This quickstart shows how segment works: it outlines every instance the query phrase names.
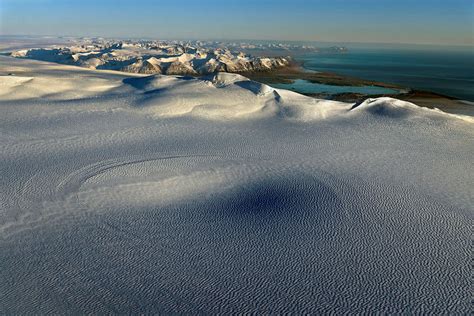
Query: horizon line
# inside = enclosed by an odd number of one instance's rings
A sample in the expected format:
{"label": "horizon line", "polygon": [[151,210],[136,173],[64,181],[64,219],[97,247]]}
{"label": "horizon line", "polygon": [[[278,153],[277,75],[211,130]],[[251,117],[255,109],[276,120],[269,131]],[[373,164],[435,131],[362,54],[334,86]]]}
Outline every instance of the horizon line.
{"label": "horizon line", "polygon": [[421,43],[397,42],[376,42],[366,41],[368,42],[360,41],[322,40],[294,39],[290,40],[286,39],[261,39],[239,38],[232,38],[228,39],[220,38],[192,38],[178,37],[174,38],[166,37],[161,38],[149,36],[111,36],[89,35],[63,35],[41,34],[0,34],[0,36],[19,37],[39,37],[62,38],[100,38],[114,40],[130,40],[134,39],[153,40],[164,40],[201,41],[259,41],[282,42],[304,42],[313,43],[352,44],[365,44],[396,45],[432,46],[460,47],[467,48],[474,48],[474,43],[470,44],[463,43],[463,44],[456,43],[454,44],[425,42]]}

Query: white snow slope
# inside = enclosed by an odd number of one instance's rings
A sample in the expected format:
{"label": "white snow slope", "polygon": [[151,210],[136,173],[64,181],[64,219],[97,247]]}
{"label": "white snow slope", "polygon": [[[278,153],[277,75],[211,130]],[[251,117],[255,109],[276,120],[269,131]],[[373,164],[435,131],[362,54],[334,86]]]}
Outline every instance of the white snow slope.
{"label": "white snow slope", "polygon": [[249,313],[430,313],[467,314],[470,309],[470,225],[474,202],[474,127],[471,117],[458,117],[393,99],[375,99],[356,105],[311,99],[285,90],[276,90],[234,74],[222,74],[204,79],[137,75],[100,71],[2,56],[0,60],[0,182],[0,314],[47,314],[164,313],[212,314]]}

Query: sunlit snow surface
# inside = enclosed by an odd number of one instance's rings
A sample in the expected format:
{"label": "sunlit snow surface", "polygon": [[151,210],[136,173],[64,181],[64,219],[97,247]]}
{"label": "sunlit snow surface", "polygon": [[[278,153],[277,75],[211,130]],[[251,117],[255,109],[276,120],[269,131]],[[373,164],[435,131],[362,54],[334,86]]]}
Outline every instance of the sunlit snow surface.
{"label": "sunlit snow surface", "polygon": [[0,56],[0,140],[1,149],[0,218],[0,314],[203,313],[375,313],[468,313],[470,309],[470,234],[468,222],[472,220],[474,132],[472,119],[445,114],[392,99],[374,99],[358,105],[316,100],[283,90],[275,90],[237,75],[223,74],[203,79],[181,77],[145,76],[96,71]]}

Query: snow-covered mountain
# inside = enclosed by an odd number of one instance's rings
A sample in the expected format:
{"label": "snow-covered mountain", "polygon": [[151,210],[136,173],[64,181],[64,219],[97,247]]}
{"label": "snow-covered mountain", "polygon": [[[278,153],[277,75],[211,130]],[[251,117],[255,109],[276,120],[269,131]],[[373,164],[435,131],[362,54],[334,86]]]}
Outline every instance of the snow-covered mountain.
{"label": "snow-covered mountain", "polygon": [[252,56],[243,52],[225,47],[219,47],[199,42],[191,43],[164,42],[158,41],[122,41],[118,42],[102,40],[85,41],[69,46],[28,49],[11,52],[11,57],[34,59],[86,67],[92,69],[101,69],[116,70],[134,73],[153,74],[188,75],[208,74],[218,72],[230,72],[267,71],[282,67],[289,66],[291,59],[287,57],[270,57]]}

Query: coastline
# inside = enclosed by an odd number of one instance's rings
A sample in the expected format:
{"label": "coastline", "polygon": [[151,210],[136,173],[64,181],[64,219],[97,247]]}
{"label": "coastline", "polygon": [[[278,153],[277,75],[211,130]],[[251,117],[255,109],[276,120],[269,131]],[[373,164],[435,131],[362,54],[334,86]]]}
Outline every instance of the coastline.
{"label": "coastline", "polygon": [[393,84],[377,81],[373,81],[342,75],[330,72],[319,72],[305,69],[301,63],[294,62],[292,65],[267,72],[242,72],[241,74],[253,80],[270,85],[275,84],[291,84],[298,80],[305,80],[312,83],[339,86],[351,86],[356,87],[371,86],[399,90],[401,93],[391,94],[386,94],[370,95],[359,93],[340,93],[336,94],[318,93],[308,93],[294,89],[291,90],[311,97],[327,99],[346,102],[361,102],[368,98],[387,97],[391,97],[414,103],[420,106],[430,108],[437,108],[448,113],[474,116],[474,106],[468,104],[472,102],[433,92],[414,89]]}
{"label": "coastline", "polygon": [[[315,98],[352,103],[358,103],[362,102],[368,98],[389,97],[413,103],[423,107],[432,108],[437,108],[447,113],[474,116],[474,102],[464,100],[434,92],[415,89],[405,86],[379,81],[370,80],[338,74],[333,72],[309,70],[305,68],[303,63],[295,61],[290,56],[290,65],[278,67],[268,70],[238,71],[233,70],[227,72],[240,74],[252,80],[266,84],[277,88],[291,90],[301,94]],[[314,92],[297,86],[295,82],[304,81],[309,85],[313,84],[318,85],[326,85],[322,88],[318,87],[321,92]],[[206,76],[209,74],[187,73],[182,74],[193,77],[199,77]],[[136,71],[128,71],[125,73],[139,73]],[[155,74],[154,69],[151,73],[144,72],[148,74]],[[327,88],[331,90],[332,86],[332,91],[323,91]],[[183,69],[179,68],[177,74]],[[314,90],[311,86],[309,90]]]}
{"label": "coastline", "polygon": [[366,80],[358,78],[346,76],[328,72],[318,72],[305,69],[302,64],[301,64],[295,62],[287,67],[280,68],[266,72],[241,72],[241,74],[253,80],[261,81],[266,84],[286,83],[290,84],[299,79],[315,83],[339,86],[364,86],[369,85],[394,89],[402,89],[402,87],[394,84],[390,84],[382,82]]}

